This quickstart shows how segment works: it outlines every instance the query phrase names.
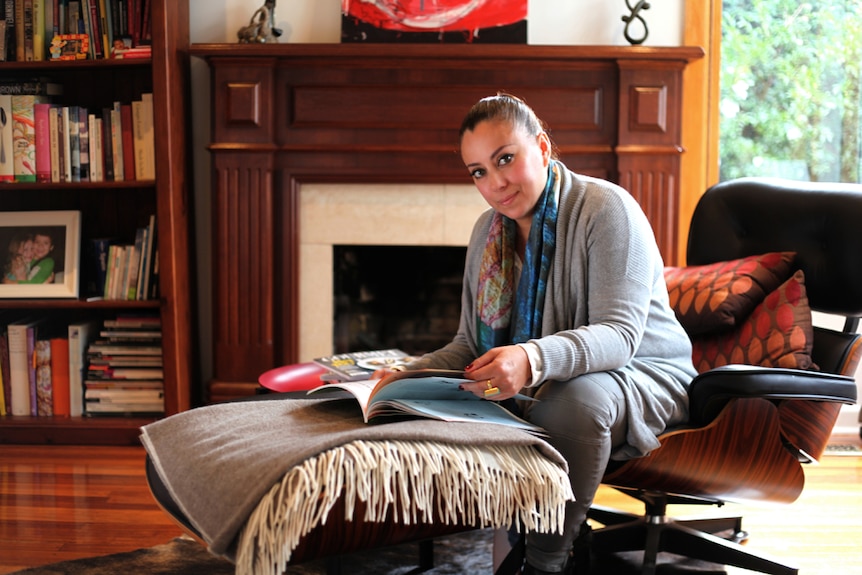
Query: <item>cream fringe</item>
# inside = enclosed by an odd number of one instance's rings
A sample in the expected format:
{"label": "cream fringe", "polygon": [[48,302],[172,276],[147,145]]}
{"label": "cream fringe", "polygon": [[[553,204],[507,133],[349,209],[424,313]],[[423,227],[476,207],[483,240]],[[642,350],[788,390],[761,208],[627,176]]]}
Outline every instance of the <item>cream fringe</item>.
{"label": "cream fringe", "polygon": [[482,528],[510,528],[513,524],[530,532],[563,532],[565,501],[574,499],[566,472],[531,446],[464,446],[421,441],[356,441],[320,454],[291,469],[261,500],[240,533],[235,571],[239,575],[278,575],[283,572],[301,538],[319,524],[325,524],[329,512],[340,495],[345,499],[346,515],[343,520],[352,521],[357,499],[367,504],[364,522],[382,522],[395,504],[399,504],[402,524],[432,523],[435,510],[446,524],[460,523]]}

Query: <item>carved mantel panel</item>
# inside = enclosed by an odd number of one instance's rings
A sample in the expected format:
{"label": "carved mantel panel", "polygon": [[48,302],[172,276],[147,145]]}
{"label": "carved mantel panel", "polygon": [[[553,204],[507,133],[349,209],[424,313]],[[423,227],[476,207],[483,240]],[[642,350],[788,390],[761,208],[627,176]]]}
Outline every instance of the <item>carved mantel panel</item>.
{"label": "carved mantel panel", "polygon": [[573,170],[619,182],[641,203],[655,230],[666,263],[676,261],[681,137],[682,73],[687,63],[702,56],[700,48],[591,47],[585,46],[436,45],[432,46],[336,44],[233,45],[193,45],[192,55],[207,59],[211,72],[214,247],[214,368],[213,397],[231,396],[230,388],[253,389],[259,374],[270,367],[297,361],[298,188],[306,182],[384,183],[463,183],[468,178],[457,153],[457,131],[462,115],[478,98],[503,90],[525,98],[548,125],[560,156]]}

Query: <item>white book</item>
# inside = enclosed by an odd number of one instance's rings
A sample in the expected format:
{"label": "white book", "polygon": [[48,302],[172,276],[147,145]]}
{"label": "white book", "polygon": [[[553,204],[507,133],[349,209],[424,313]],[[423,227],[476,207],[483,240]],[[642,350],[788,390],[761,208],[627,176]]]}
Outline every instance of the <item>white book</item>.
{"label": "white book", "polygon": [[100,127],[96,123],[96,118],[95,114],[88,114],[88,127],[90,151],[89,158],[89,177],[91,182],[98,182],[102,181],[100,172],[101,168],[101,150],[100,141],[101,143]]}
{"label": "white book", "polygon": [[60,174],[60,158],[59,125],[61,110],[57,107],[52,107],[49,111],[50,152],[51,162],[51,182],[58,183],[61,181]]}
{"label": "white book", "polygon": [[[95,131],[91,133],[91,137],[94,143],[94,151],[96,155],[97,171],[96,173],[97,181],[102,182],[105,180],[104,167],[104,145],[103,124],[103,120],[100,116],[96,115],[94,119],[94,125]],[[91,157],[91,162],[94,160]]]}
{"label": "white book", "polygon": [[122,127],[121,108],[121,102],[114,102],[113,107],[110,112],[111,123],[112,145],[113,158],[114,178],[115,181],[123,181],[125,178],[124,174],[123,155]]}
{"label": "white book", "polygon": [[140,180],[153,178],[149,172],[147,166],[146,132],[144,102],[141,100],[136,100],[131,102],[132,118],[132,130],[136,177]]}
{"label": "white book", "polygon": [[99,326],[96,320],[78,323],[68,325],[70,376],[70,415],[74,417],[83,415],[84,389],[83,383],[85,376],[87,351],[90,341],[94,338]]}

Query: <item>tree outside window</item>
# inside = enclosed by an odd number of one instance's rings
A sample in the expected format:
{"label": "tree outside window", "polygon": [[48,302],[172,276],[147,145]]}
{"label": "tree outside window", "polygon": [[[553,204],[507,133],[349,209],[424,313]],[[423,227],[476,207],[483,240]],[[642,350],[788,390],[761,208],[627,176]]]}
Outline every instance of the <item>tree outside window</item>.
{"label": "tree outside window", "polygon": [[725,180],[746,176],[776,176],[800,180],[862,182],[860,168],[860,108],[862,104],[862,3],[858,0],[819,0],[809,3],[787,0],[724,0],[722,22],[722,48],[720,120],[720,179]]}

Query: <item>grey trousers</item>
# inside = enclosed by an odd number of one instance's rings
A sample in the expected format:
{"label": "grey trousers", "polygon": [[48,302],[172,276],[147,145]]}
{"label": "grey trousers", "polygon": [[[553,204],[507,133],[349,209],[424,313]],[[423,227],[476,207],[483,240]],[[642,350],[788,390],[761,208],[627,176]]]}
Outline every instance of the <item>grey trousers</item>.
{"label": "grey trousers", "polygon": [[553,572],[562,570],[567,560],[569,552],[595,496],[613,450],[624,443],[626,435],[626,402],[620,385],[610,372],[598,372],[584,375],[566,382],[548,381],[542,384],[535,394],[536,402],[528,402],[524,412],[525,418],[543,427],[550,434],[548,440],[563,456],[569,464],[569,477],[576,501],[567,503],[564,534],[529,533],[526,538],[526,561],[535,568]]}

